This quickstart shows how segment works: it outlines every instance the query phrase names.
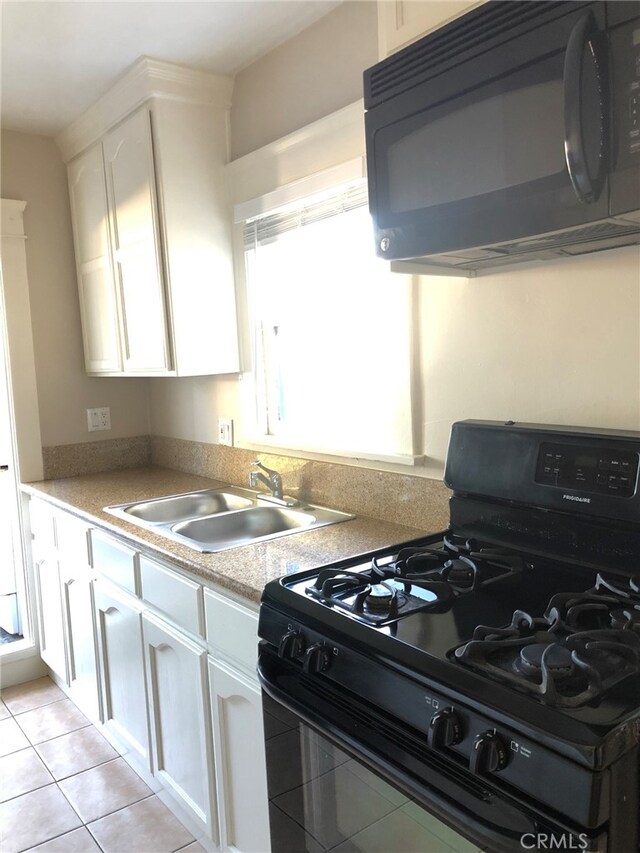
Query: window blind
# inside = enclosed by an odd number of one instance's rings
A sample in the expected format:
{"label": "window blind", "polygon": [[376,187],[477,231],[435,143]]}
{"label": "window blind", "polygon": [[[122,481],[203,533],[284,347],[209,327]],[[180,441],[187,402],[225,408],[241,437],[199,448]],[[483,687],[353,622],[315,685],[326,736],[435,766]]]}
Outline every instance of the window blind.
{"label": "window blind", "polygon": [[285,209],[251,219],[244,223],[243,236],[245,251],[273,242],[285,233],[336,215],[368,205],[367,183],[363,180],[355,185],[319,198],[290,206]]}

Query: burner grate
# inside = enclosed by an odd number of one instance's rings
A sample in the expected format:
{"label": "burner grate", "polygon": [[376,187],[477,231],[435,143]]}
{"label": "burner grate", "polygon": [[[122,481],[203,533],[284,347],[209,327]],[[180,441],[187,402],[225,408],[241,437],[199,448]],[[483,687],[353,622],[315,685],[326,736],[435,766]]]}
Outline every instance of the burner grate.
{"label": "burner grate", "polygon": [[510,625],[503,628],[477,626],[471,641],[453,651],[454,659],[520,690],[535,695],[547,704],[557,707],[574,708],[601,701],[609,692],[628,678],[640,675],[640,597],[637,579],[631,579],[625,588],[598,574],[595,586],[583,593],[558,593],[552,597],[543,617],[534,617],[523,611],[515,611]]}
{"label": "burner grate", "polygon": [[441,544],[404,547],[391,557],[387,554],[372,558],[370,566],[363,570],[353,571],[336,568],[326,568],[319,571],[313,583],[304,589],[307,594],[326,605],[343,610],[372,626],[384,626],[417,611],[448,607],[458,596],[473,592],[481,586],[525,567],[524,559],[506,549],[486,545],[474,539],[464,539],[449,533],[443,536]]}
{"label": "burner grate", "polygon": [[305,593],[327,605],[341,609],[373,626],[383,626],[395,621],[401,616],[437,605],[447,603],[453,596],[451,588],[445,584],[438,582],[424,582],[417,585],[390,577],[384,579],[374,573],[354,572],[335,569],[325,569],[320,571],[314,583],[306,587]]}

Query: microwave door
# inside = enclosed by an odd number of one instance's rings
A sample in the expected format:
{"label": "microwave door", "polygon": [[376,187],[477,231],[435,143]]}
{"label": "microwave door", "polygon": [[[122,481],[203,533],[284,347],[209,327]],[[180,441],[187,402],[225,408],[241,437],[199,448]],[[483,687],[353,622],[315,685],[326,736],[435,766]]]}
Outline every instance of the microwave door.
{"label": "microwave door", "polygon": [[569,3],[567,14],[559,21],[509,42],[508,48],[492,53],[491,62],[483,54],[367,111],[366,119],[371,209],[375,223],[378,255],[392,259],[414,258],[465,250],[518,240],[596,221],[608,217],[608,191],[605,168],[605,110],[602,93],[605,85],[602,69],[593,59],[602,8],[585,21],[585,5],[573,12]]}
{"label": "microwave door", "polygon": [[593,204],[602,192],[607,166],[608,127],[605,100],[607,81],[603,34],[597,29],[593,15],[590,10],[574,25],[567,47],[564,66],[565,153],[568,173],[577,198],[585,204]]}

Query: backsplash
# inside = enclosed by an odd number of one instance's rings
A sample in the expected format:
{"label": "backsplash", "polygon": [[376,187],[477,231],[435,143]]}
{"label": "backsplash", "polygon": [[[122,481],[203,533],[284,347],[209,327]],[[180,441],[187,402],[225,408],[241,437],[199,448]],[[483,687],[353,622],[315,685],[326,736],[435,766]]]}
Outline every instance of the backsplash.
{"label": "backsplash", "polygon": [[42,447],[44,479],[56,479],[147,465],[151,464],[151,440],[149,435],[127,438],[111,439],[80,443],[46,447]]}
{"label": "backsplash", "polygon": [[[277,470],[282,476],[284,493],[303,500],[349,512],[434,531],[446,527],[448,523],[448,500],[450,492],[441,481],[420,477],[345,465],[260,452],[260,459],[269,467]],[[179,439],[151,436],[151,460],[153,464],[214,478],[242,486],[248,486],[249,472],[256,457],[256,451]]]}
{"label": "backsplash", "polygon": [[[284,493],[302,500],[358,514],[432,531],[447,527],[449,490],[438,480],[334,463],[309,460],[291,456],[260,453],[260,459],[269,467],[278,470],[282,476]],[[215,479],[241,486],[248,486],[249,472],[256,457],[255,451],[213,444],[156,436],[138,436],[131,438],[104,440],[43,448],[44,479],[57,479],[150,465],[155,465]]]}

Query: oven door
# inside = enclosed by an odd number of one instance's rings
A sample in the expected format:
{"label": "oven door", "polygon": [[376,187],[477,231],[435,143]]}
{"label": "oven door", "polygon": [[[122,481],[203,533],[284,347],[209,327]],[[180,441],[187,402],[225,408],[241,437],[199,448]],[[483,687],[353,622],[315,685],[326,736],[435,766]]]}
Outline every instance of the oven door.
{"label": "oven door", "polygon": [[[457,56],[446,54],[448,45],[464,57],[464,42],[473,38],[471,24],[454,39],[454,33],[444,34],[440,45],[437,34],[406,50],[407,88],[372,105],[365,114],[370,206],[375,225],[378,255],[391,259],[408,259],[493,245],[598,221],[609,216],[607,167],[608,121],[604,3],[561,3],[540,22],[536,16],[523,33],[515,19],[505,33],[494,19],[484,22],[484,31],[496,30],[494,41],[466,61],[454,62]],[[551,4],[514,3],[513,15],[508,8],[477,10],[479,27],[483,13],[522,18],[526,11]],[[410,70],[428,64],[431,55],[443,58],[427,80],[411,79]],[[391,83],[402,76],[402,53],[388,72]],[[491,257],[480,250],[464,259]]]}
{"label": "oven door", "polygon": [[410,733],[319,679],[303,675],[298,667],[280,659],[265,642],[261,642],[258,668],[263,694],[272,853],[465,853],[484,849],[496,853],[539,849],[552,835],[563,849],[606,851],[606,837],[592,838],[574,827],[570,829],[495,792],[448,761],[413,742]]}

